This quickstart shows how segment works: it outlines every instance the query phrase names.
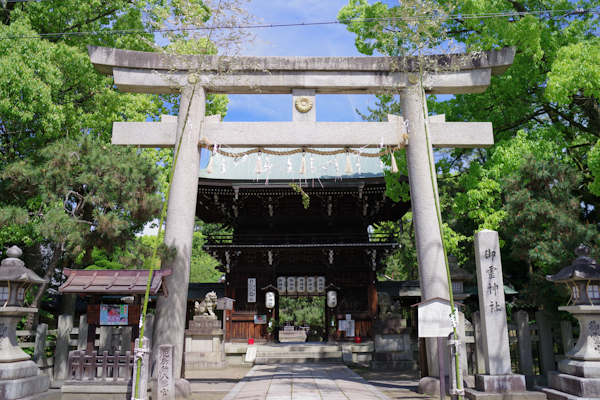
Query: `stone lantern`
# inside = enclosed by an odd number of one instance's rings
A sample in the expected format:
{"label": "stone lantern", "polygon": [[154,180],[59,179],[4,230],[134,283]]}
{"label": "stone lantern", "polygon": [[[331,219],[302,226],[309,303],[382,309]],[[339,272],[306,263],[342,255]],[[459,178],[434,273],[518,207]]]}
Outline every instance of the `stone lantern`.
{"label": "stone lantern", "polygon": [[[24,262],[19,259],[23,252],[16,245],[6,251],[8,257],[1,262],[0,267],[0,305],[3,307],[23,307],[25,297],[25,293],[32,284],[40,284],[46,282],[32,271],[26,268]],[[37,312],[36,308],[33,312]]]}
{"label": "stone lantern", "polygon": [[572,313],[579,322],[580,326],[580,333],[576,346],[565,354],[566,358],[558,363],[558,372],[548,372],[548,379],[549,388],[544,389],[549,398],[600,398],[600,267],[590,255],[590,248],[581,244],[576,248],[575,253],[578,257],[574,260],[572,265],[564,268],[556,274],[545,276],[548,281],[565,283],[570,289],[571,297],[566,306],[559,307],[559,310]]}
{"label": "stone lantern", "polygon": [[24,307],[25,292],[33,284],[40,284],[46,282],[32,271],[26,268],[24,262],[18,258],[23,254],[19,247],[13,246],[7,252],[8,257],[1,262],[0,269],[0,399],[17,399],[48,391],[49,383],[48,376],[38,374],[38,366],[30,360],[30,356],[19,348],[16,336],[17,323],[28,313],[37,313],[37,308]]}
{"label": "stone lantern", "polygon": [[[449,253],[448,257],[448,261],[451,278],[453,297],[454,301],[461,301],[465,299],[471,295],[464,292],[464,282],[472,280],[473,275],[464,269],[459,266],[457,257]],[[460,304],[458,308],[460,312]]]}

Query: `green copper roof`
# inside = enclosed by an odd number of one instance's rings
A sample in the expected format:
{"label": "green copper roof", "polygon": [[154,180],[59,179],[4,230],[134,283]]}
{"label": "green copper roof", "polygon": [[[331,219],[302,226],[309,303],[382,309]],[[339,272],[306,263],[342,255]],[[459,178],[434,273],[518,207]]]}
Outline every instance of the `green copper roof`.
{"label": "green copper roof", "polygon": [[[267,179],[272,180],[297,180],[300,176],[299,172],[303,155],[299,153],[288,156],[278,156],[262,153],[260,157],[263,170],[260,174],[253,173],[257,163],[258,153],[236,159],[218,154],[213,161],[213,170],[211,174],[207,173],[206,168],[200,169],[199,177],[206,179],[241,180],[256,180],[263,181]],[[353,171],[350,175],[345,173],[346,161],[346,154],[339,154],[335,156],[306,153],[304,157],[306,166],[306,174],[301,176],[302,180],[323,179],[340,179],[382,177],[383,175],[379,157],[360,157],[360,174],[358,171],[357,156],[353,154],[349,155]],[[272,165],[269,172],[264,172],[268,156],[268,163]],[[377,149],[368,149],[363,153],[377,153]],[[288,158],[292,166],[292,172],[288,172]],[[241,153],[246,149],[235,149],[235,153]],[[225,165],[225,173],[221,174],[223,161]],[[277,151],[285,151],[290,149],[277,149]],[[337,172],[334,164],[337,159]]]}

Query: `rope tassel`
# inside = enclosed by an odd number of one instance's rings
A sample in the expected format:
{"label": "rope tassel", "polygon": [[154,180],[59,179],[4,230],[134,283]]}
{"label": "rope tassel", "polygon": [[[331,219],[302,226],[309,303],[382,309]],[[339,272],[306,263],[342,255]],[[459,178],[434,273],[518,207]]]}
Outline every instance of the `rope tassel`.
{"label": "rope tassel", "polygon": [[399,172],[397,164],[395,157],[395,152],[392,152],[391,155],[391,173],[395,173],[394,174]]}
{"label": "rope tassel", "polygon": [[352,164],[349,156],[349,152],[347,150],[346,154],[346,158],[345,173],[347,174],[351,174],[353,173]]}

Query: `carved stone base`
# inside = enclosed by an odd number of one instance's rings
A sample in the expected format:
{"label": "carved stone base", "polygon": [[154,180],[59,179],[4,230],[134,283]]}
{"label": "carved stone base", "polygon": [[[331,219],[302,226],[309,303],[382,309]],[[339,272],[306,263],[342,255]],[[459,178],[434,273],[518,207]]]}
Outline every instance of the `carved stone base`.
{"label": "carved stone base", "polygon": [[532,400],[545,400],[546,396],[540,392],[527,391],[525,376],[518,374],[496,375],[488,375],[478,374],[475,378],[475,389],[465,389],[465,394],[468,399],[477,400],[475,399],[496,400],[517,400],[521,399]]}
{"label": "carved stone base", "polygon": [[526,385],[525,376],[518,374],[496,375],[491,375],[477,374],[475,377],[475,387],[478,391],[489,392],[526,392]]}
{"label": "carved stone base", "polygon": [[581,377],[590,378],[600,378],[600,361],[583,361],[568,359],[563,359],[558,364],[558,371],[562,373]]}
{"label": "carved stone base", "polygon": [[6,363],[0,363],[0,399],[7,400],[20,399],[46,392],[49,390],[49,377],[45,375],[38,375],[39,370],[36,364],[30,360],[22,361]]}
{"label": "carved stone base", "polygon": [[562,392],[566,395],[572,395],[568,398],[580,397],[581,398],[600,398],[600,378],[587,378],[553,372],[548,372],[548,380],[549,388]]}
{"label": "carved stone base", "polygon": [[23,378],[8,380],[0,380],[0,399],[7,400],[21,399],[30,396],[42,393],[47,392],[49,388],[49,377],[45,375],[37,375]]}

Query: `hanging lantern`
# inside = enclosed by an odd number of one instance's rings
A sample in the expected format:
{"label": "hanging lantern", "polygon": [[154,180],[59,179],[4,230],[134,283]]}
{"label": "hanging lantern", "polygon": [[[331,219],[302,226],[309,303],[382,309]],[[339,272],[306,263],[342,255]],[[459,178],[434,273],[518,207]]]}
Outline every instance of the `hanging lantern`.
{"label": "hanging lantern", "polygon": [[300,294],[304,294],[306,290],[306,278],[304,277],[297,277],[296,281],[297,291]]}
{"label": "hanging lantern", "polygon": [[327,301],[327,306],[330,308],[335,308],[337,305],[337,292],[333,290],[331,290],[327,292],[327,297],[326,295]]}
{"label": "hanging lantern", "polygon": [[325,277],[319,276],[321,277],[317,277],[316,281],[317,285],[317,292],[319,293],[323,293],[325,290],[325,285],[326,281]]}
{"label": "hanging lantern", "polygon": [[294,277],[288,277],[287,280],[287,293],[290,294],[295,294],[296,290],[296,278]]}
{"label": "hanging lantern", "polygon": [[286,293],[286,277],[283,277],[281,276],[277,278],[277,289],[280,295],[285,295]]}
{"label": "hanging lantern", "polygon": [[270,291],[266,293],[265,302],[267,310],[268,309],[273,309],[275,306],[275,293],[271,291]]}
{"label": "hanging lantern", "polygon": [[313,294],[316,290],[316,278],[311,276],[306,279],[307,291],[309,294]]}

